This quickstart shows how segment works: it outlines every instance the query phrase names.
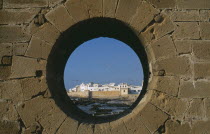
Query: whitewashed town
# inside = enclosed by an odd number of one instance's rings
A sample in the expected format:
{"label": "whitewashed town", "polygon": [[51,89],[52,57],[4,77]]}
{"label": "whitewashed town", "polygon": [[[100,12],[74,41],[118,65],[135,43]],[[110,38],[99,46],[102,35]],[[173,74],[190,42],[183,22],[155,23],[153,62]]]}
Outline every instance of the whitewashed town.
{"label": "whitewashed town", "polygon": [[140,94],[141,90],[142,90],[142,86],[137,86],[129,85],[126,83],[122,83],[118,84],[118,85],[114,83],[104,84],[104,85],[91,82],[91,83],[86,84],[82,83],[83,84],[78,85],[71,89],[69,89],[69,93],[72,92],[78,92],[93,91],[91,92],[98,91],[119,91],[124,90],[121,92],[124,92],[128,94]]}

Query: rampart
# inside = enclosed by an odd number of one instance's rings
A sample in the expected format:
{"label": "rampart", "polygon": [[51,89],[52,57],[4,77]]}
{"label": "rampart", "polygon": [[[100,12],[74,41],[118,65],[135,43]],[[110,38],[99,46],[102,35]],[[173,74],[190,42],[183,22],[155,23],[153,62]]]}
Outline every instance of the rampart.
{"label": "rampart", "polygon": [[[5,134],[28,134],[32,133],[55,134],[171,134],[210,134],[210,16],[210,0],[0,0],[0,133]],[[87,116],[76,108],[67,96],[63,83],[63,74],[66,61],[72,52],[83,42],[100,36],[114,38],[122,41],[129,45],[136,53],[141,60],[144,70],[144,80],[143,91],[132,109],[128,114],[104,119],[91,117]]]}

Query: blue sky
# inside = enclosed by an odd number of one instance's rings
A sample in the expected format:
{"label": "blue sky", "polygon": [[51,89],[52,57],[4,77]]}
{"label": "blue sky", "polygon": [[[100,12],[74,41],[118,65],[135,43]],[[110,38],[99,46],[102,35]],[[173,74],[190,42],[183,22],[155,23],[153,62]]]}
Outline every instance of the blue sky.
{"label": "blue sky", "polygon": [[113,82],[118,84],[123,82],[134,85],[141,85],[143,78],[143,72],[141,63],[138,57],[134,51],[130,47],[124,43],[118,40],[111,38],[101,37],[94,39],[90,40],[80,45],[71,55],[67,62],[64,72],[64,83],[67,90],[73,87],[82,83],[82,82],[87,83],[91,82],[103,84],[109,83]]}

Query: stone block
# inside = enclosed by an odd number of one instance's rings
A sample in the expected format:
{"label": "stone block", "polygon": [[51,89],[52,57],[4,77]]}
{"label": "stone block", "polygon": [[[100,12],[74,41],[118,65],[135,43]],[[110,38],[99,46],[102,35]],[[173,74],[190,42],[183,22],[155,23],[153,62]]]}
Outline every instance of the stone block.
{"label": "stone block", "polygon": [[136,11],[141,3],[143,1],[139,0],[134,0],[131,2],[127,0],[119,0],[118,6],[116,10],[116,18],[125,22],[129,23],[136,12]]}
{"label": "stone block", "polygon": [[127,134],[128,133],[128,129],[127,131],[124,121],[121,119],[119,120],[118,120],[110,122],[111,129],[111,133],[118,134]]}
{"label": "stone block", "polygon": [[171,20],[174,21],[184,21],[182,22],[187,21],[200,21],[200,15],[198,10],[188,10],[186,11],[177,11],[173,12],[173,14],[171,16]]}
{"label": "stone block", "polygon": [[49,6],[52,7],[56,6],[57,5],[63,1],[64,0],[50,0],[49,2]]}
{"label": "stone block", "polygon": [[191,66],[190,68],[191,64],[190,61],[188,57],[182,56],[183,57],[178,57],[170,58],[158,61],[157,60],[154,64],[153,72],[163,71],[163,70],[165,71],[165,75],[168,76],[182,76],[187,77],[191,76],[192,71],[191,70]]}
{"label": "stone block", "polygon": [[175,50],[176,50],[174,46],[174,44],[170,36],[166,36],[158,40],[151,43],[150,46],[154,55],[154,60],[158,60],[164,58],[172,57],[175,56]]}
{"label": "stone block", "polygon": [[202,81],[193,82],[191,81],[181,81],[180,90],[179,97],[184,98],[203,98],[208,97],[210,96],[210,92],[209,88],[210,86],[210,82]]}
{"label": "stone block", "polygon": [[196,59],[194,60],[199,61],[209,61],[210,59],[210,41],[198,41],[196,42],[192,45],[193,53]]}
{"label": "stone block", "polygon": [[199,33],[200,29],[199,31],[199,26],[197,22],[176,22],[175,25],[176,23],[177,27],[174,33],[173,34],[174,38],[179,39],[199,39],[200,37]]}
{"label": "stone block", "polygon": [[47,59],[50,52],[52,48],[52,46],[47,43],[44,41],[43,41],[38,38],[33,36],[29,44],[29,46],[27,50],[25,55],[29,57],[38,58],[40,58]]}
{"label": "stone block", "polygon": [[150,134],[150,133],[146,126],[142,123],[141,118],[142,117],[134,116],[130,118],[126,121],[125,121],[124,125],[125,124],[128,134],[140,134],[138,133],[146,134]]}
{"label": "stone block", "polygon": [[[39,120],[40,123],[43,128],[44,128],[43,133],[51,134],[56,133],[56,132],[65,120],[67,118],[66,114],[62,111],[61,110],[55,103],[54,100],[52,104],[51,102],[51,105],[45,107],[51,108],[52,109],[48,112],[45,111],[47,110],[42,110],[46,113],[44,114],[43,114]],[[88,134],[87,132],[86,134]]]}
{"label": "stone block", "polygon": [[20,132],[20,128],[21,130],[20,125],[17,121],[13,121],[1,120],[0,123],[0,133],[3,134],[19,134]]}
{"label": "stone block", "polygon": [[111,134],[111,127],[109,123],[101,123],[99,124],[95,124],[94,133],[95,134]]}
{"label": "stone block", "polygon": [[3,9],[5,10],[0,10],[0,14],[1,18],[0,20],[0,24],[19,24],[28,23],[37,15],[40,10],[38,9]]}
{"label": "stone block", "polygon": [[63,32],[69,28],[74,24],[74,20],[72,18],[69,14],[65,7],[62,5],[60,6],[59,6],[49,12],[45,15],[46,19],[51,23],[58,29],[62,32]]}
{"label": "stone block", "polygon": [[7,56],[12,56],[12,44],[8,43],[3,43],[1,44],[0,45],[0,59],[1,61],[2,57]]}
{"label": "stone block", "polygon": [[193,124],[191,132],[193,134],[203,134],[207,133],[208,134],[210,131],[210,124],[209,126],[210,122],[209,120],[207,121],[198,121],[194,124]]}
{"label": "stone block", "polygon": [[22,90],[23,94],[25,100],[28,100],[35,96],[44,92],[48,87],[45,79],[35,78],[24,78],[26,79],[22,79],[20,83],[21,83]]}
{"label": "stone block", "polygon": [[192,134],[190,132],[191,130],[190,125],[188,123],[182,124],[180,122],[176,121],[168,120],[165,125],[165,133],[170,134]]}
{"label": "stone block", "polygon": [[29,44],[27,43],[14,43],[13,46],[13,55],[17,55],[22,56],[25,54]]}
{"label": "stone block", "polygon": [[175,97],[171,97],[166,94],[162,93],[154,92],[153,96],[152,97],[151,103],[155,105],[159,108],[161,109],[172,116],[172,117],[176,119],[181,120],[184,118],[184,114],[187,108],[188,108],[187,105],[188,102],[187,101],[183,99],[179,99]]}
{"label": "stone block", "polygon": [[22,104],[17,107],[17,110],[22,120],[27,128],[37,121],[38,121],[43,128],[44,128],[43,133],[54,133],[58,128],[64,120],[66,117],[66,115],[60,110],[52,99],[48,99],[41,97],[43,96],[39,96],[29,100]]}
{"label": "stone block", "polygon": [[56,41],[60,35],[60,33],[54,26],[49,23],[46,23],[38,28],[40,29],[33,35],[36,37],[49,43],[53,45]]}
{"label": "stone block", "polygon": [[23,101],[23,97],[22,88],[20,82],[21,81],[15,80],[8,80],[10,81],[6,81],[0,82],[0,87],[2,95],[1,94],[1,99],[9,100],[13,101],[14,104],[18,104],[18,103]]}
{"label": "stone block", "polygon": [[161,16],[163,17],[163,21],[159,22],[159,23],[157,22],[154,28],[154,30],[155,38],[158,39],[166,35],[167,34],[168,34],[174,31],[175,30],[175,26],[174,25],[170,19],[171,18],[164,16],[166,15]]}
{"label": "stone block", "polygon": [[28,42],[30,39],[30,35],[29,35],[25,32],[21,26],[0,26],[0,43],[5,43],[20,42]]}
{"label": "stone block", "polygon": [[11,74],[11,66],[0,66],[0,80],[5,80],[9,78]]}
{"label": "stone block", "polygon": [[4,120],[17,121],[18,119],[18,114],[16,110],[15,109],[14,105],[9,101],[0,101],[0,120]]}
{"label": "stone block", "polygon": [[210,22],[201,22],[200,24],[201,34],[201,38],[204,39],[209,40],[210,38]]}
{"label": "stone block", "polygon": [[200,10],[200,20],[202,21],[209,22],[210,20],[210,10]]}
{"label": "stone block", "polygon": [[153,5],[158,8],[162,9],[165,8],[169,8],[170,9],[175,8],[175,2],[177,1],[173,0],[168,1],[170,0],[146,0],[148,1]]}
{"label": "stone block", "polygon": [[177,0],[176,4],[177,4],[178,9],[210,9],[210,1],[206,0],[198,0],[200,1],[194,0]]}
{"label": "stone block", "polygon": [[205,99],[204,102],[205,107],[206,111],[206,116],[209,120],[210,118],[210,99],[208,98],[209,99]]}
{"label": "stone block", "polygon": [[31,7],[29,8],[34,7],[47,7],[48,5],[48,0],[38,0],[34,1],[28,0],[3,0],[4,4],[3,7],[6,8],[26,8]]}
{"label": "stone block", "polygon": [[162,111],[153,105],[149,103],[140,111],[139,115],[144,125],[148,128],[151,133],[153,133],[168,119],[168,115],[166,114]]}
{"label": "stone block", "polygon": [[12,64],[12,57],[10,56],[4,56],[3,58],[2,56],[1,63],[3,65],[11,66]]}
{"label": "stone block", "polygon": [[210,79],[210,63],[195,63],[194,66],[194,78],[197,79]]}
{"label": "stone block", "polygon": [[191,120],[189,121],[194,120],[201,120],[205,118],[205,112],[204,103],[202,99],[193,99],[190,103],[190,105],[188,109],[185,114],[185,119],[187,120]]}
{"label": "stone block", "polygon": [[103,17],[107,17],[114,18],[115,17],[115,13],[117,6],[118,0],[103,0]]}
{"label": "stone block", "polygon": [[184,54],[188,54],[192,52],[192,45],[194,42],[195,41],[185,40],[178,40],[174,41],[174,42],[177,52],[179,55]]}
{"label": "stone block", "polygon": [[147,46],[153,41],[154,41],[155,37],[154,32],[153,34],[154,30],[154,26],[151,26],[149,27],[144,31],[139,34],[139,38],[142,43],[142,45]]}
{"label": "stone block", "polygon": [[[135,28],[135,31],[136,29],[138,33],[139,32],[143,30],[154,18],[155,14],[158,14],[159,13],[158,10],[157,10],[151,5],[150,4],[145,2],[141,2],[137,10],[135,11],[137,12],[133,12],[136,14],[132,17],[130,24],[131,26]],[[147,10],[144,9],[149,9]]]}
{"label": "stone block", "polygon": [[93,125],[91,124],[87,124],[81,123],[78,128],[77,133],[78,134],[93,134]]}
{"label": "stone block", "polygon": [[32,124],[29,128],[25,129],[24,134],[41,134],[43,129],[41,125],[37,122],[36,122]]}
{"label": "stone block", "polygon": [[67,0],[65,4],[65,6],[67,9],[70,15],[73,17],[74,21],[78,22],[89,18],[88,8],[86,6],[83,2],[83,0]]}
{"label": "stone block", "polygon": [[90,18],[97,17],[102,17],[103,15],[103,0],[84,0],[84,2],[83,0],[84,4],[86,4],[88,10],[89,16]]}
{"label": "stone block", "polygon": [[78,122],[72,119],[67,117],[66,119],[62,124],[58,130],[57,133],[62,134],[69,134],[70,131],[71,133],[72,134],[76,134],[77,133],[78,123]]}
{"label": "stone block", "polygon": [[20,78],[25,77],[36,76],[36,71],[39,70],[46,70],[46,63],[44,62],[40,62],[36,59],[29,58],[25,57],[17,56],[13,56],[13,63],[11,69],[11,78]]}
{"label": "stone block", "polygon": [[153,76],[155,80],[155,82],[154,82],[155,84],[154,83],[152,87],[151,85],[151,89],[155,89],[156,90],[167,94],[172,96],[176,96],[178,95],[179,85],[179,79],[180,78],[171,76],[169,77],[163,77]]}

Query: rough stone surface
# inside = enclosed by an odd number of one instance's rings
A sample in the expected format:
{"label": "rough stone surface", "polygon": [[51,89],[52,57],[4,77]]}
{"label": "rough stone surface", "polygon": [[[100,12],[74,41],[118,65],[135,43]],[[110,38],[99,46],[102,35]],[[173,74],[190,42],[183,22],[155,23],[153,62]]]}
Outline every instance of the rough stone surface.
{"label": "rough stone surface", "polygon": [[210,23],[208,22],[201,22],[200,24],[201,34],[201,38],[204,39],[209,40],[210,38]]}
{"label": "rough stone surface", "polygon": [[151,88],[161,92],[165,93],[172,96],[176,96],[178,95],[179,85],[179,78],[177,77],[159,77],[155,76],[157,77],[152,78],[155,79],[155,84],[152,86],[149,87]]}
{"label": "rough stone surface", "polygon": [[175,37],[173,38],[180,39],[198,39],[200,38],[199,31],[199,26],[197,22],[176,22],[177,27],[173,35]]}
{"label": "rough stone surface", "polygon": [[[147,104],[144,109],[143,108],[141,112],[140,110],[140,116],[144,125],[149,129],[149,131],[153,133],[154,132],[162,125],[162,122],[166,121],[168,117],[169,116],[162,111],[158,109],[158,108],[151,104]],[[150,114],[151,111],[154,114]]]}
{"label": "rough stone surface", "polygon": [[29,58],[18,56],[14,56],[13,59],[13,64],[11,70],[11,76],[9,77],[14,78],[18,78],[25,77],[36,76],[36,71],[39,70],[46,70],[45,64],[47,64],[43,61],[39,61],[36,59]]}
{"label": "rough stone surface", "polygon": [[206,79],[204,78],[210,79],[210,63],[195,63],[194,66],[195,79]]}
{"label": "rough stone surface", "polygon": [[3,0],[4,5],[2,6],[5,8],[20,8],[35,7],[47,7],[48,5],[48,0],[38,0],[34,1],[26,0],[18,0],[20,1],[14,0]]}
{"label": "rough stone surface", "polygon": [[187,0],[189,1],[183,0],[177,0],[177,3],[178,9],[209,9],[210,7],[210,1],[202,0],[196,1],[198,0]]}
{"label": "rough stone surface", "polygon": [[19,42],[26,42],[30,40],[30,35],[29,35],[25,32],[21,26],[8,26],[4,25],[6,26],[0,26],[0,43],[4,43]]}
{"label": "rough stone surface", "polygon": [[200,10],[200,17],[201,21],[209,22],[210,18],[210,10]]}
{"label": "rough stone surface", "polygon": [[201,120],[205,118],[204,103],[202,99],[193,99],[190,103],[190,105],[185,115],[185,119],[190,120],[194,120],[198,119],[196,120]]}
{"label": "rough stone surface", "polygon": [[1,18],[0,20],[0,24],[6,24],[10,23],[11,24],[17,24],[28,23],[38,14],[39,10],[40,9],[32,9],[34,10],[28,9],[6,9],[4,10],[0,10],[0,14]]}
{"label": "rough stone surface", "polygon": [[1,94],[0,99],[10,100],[11,101],[15,104],[19,103],[19,102],[23,101],[23,97],[22,88],[20,82],[17,80],[12,80],[8,81],[0,82],[0,84]]}
{"label": "rough stone surface", "polygon": [[210,46],[209,48],[210,44],[210,41],[198,41],[194,43],[193,43],[192,47],[194,55],[196,59],[196,60],[201,61],[209,61],[210,59]]}
{"label": "rough stone surface", "polygon": [[55,43],[60,34],[60,33],[55,27],[48,23],[46,23],[40,27],[38,31],[34,34],[35,37],[40,38],[40,39],[53,44]]}
{"label": "rough stone surface", "polygon": [[209,120],[210,118],[210,99],[206,99],[205,98],[204,103],[206,110],[206,116]]}
{"label": "rough stone surface", "polygon": [[74,22],[72,18],[69,14],[65,7],[62,5],[58,7],[57,7],[53,10],[49,12],[45,15],[47,20],[48,20],[58,29],[62,32],[66,30],[71,26],[75,23]]}
{"label": "rough stone surface", "polygon": [[103,17],[107,17],[114,18],[115,17],[115,13],[117,6],[118,0],[103,0]]}
{"label": "rough stone surface", "polygon": [[186,123],[187,124],[180,124],[180,123],[176,121],[168,120],[165,125],[166,126],[165,130],[166,128],[166,133],[169,134],[178,134],[182,133],[186,134],[190,134],[191,128],[190,130],[190,125]]}
{"label": "rough stone surface", "polygon": [[28,47],[28,43],[14,43],[13,46],[13,55],[23,56],[25,53]]}
{"label": "rough stone surface", "polygon": [[[133,0],[132,2],[125,0],[119,0],[119,2],[116,12],[116,18],[120,20],[124,21],[128,23],[130,22],[133,15],[135,14],[138,7],[141,3],[141,0]],[[126,9],[128,10],[125,10]]]}
{"label": "rough stone surface", "polygon": [[210,121],[200,121],[196,122],[193,126],[193,127],[191,131],[192,134],[197,134],[198,133],[203,134],[207,133],[208,134],[210,131],[210,125],[209,127]]}
{"label": "rough stone surface", "polygon": [[77,132],[77,134],[93,134],[93,125],[91,124],[83,124],[83,123],[79,125]]}
{"label": "rough stone surface", "polygon": [[0,9],[2,9],[3,5],[3,0],[0,0]]}
{"label": "rough stone surface", "polygon": [[100,124],[95,124],[94,133],[95,134],[111,134],[111,127],[109,123],[102,123]]}
{"label": "rough stone surface", "polygon": [[183,22],[188,21],[200,21],[199,11],[197,10],[188,10],[186,11],[177,11],[175,12],[171,15],[172,21],[179,21],[177,22],[181,21]]}
{"label": "rough stone surface", "polygon": [[150,103],[152,103],[164,111],[169,114],[174,118],[178,120],[182,120],[184,117],[184,113],[187,109],[187,101],[182,99],[179,99],[175,97],[171,97],[166,94],[162,93],[155,92],[152,97],[153,97],[152,102]]}
{"label": "rough stone surface", "polygon": [[184,54],[188,54],[192,52],[192,44],[195,42],[188,40],[178,40],[174,41],[174,42],[177,52],[179,55]]}
{"label": "rough stone surface", "polygon": [[38,38],[33,36],[30,42],[27,50],[25,55],[29,57],[38,58],[40,58],[47,59],[50,52],[52,48],[52,46],[47,43],[48,42],[43,41]]}
{"label": "rough stone surface", "polygon": [[210,82],[202,81],[193,82],[191,81],[182,81],[181,84],[180,88],[180,92],[179,96],[183,98],[199,98],[208,97],[210,96],[210,92],[209,88],[210,86]]}
{"label": "rough stone surface", "polygon": [[173,0],[168,1],[170,0],[146,0],[148,1],[153,5],[156,7],[161,9],[165,8],[169,9],[167,8],[174,8],[175,6],[175,2],[177,1]]}
{"label": "rough stone surface", "polygon": [[88,8],[86,6],[83,2],[82,0],[67,0],[66,4],[65,2],[65,7],[66,7],[69,13],[73,18],[76,22],[90,18],[89,17]]}
{"label": "rough stone surface", "polygon": [[[0,44],[0,60],[3,60],[1,59],[5,56],[11,56],[12,54],[12,44],[8,43],[4,43]],[[2,63],[0,61],[0,63],[1,65]]]}
{"label": "rough stone surface", "polygon": [[7,101],[0,101],[0,120],[6,120],[17,121],[18,119],[18,114],[14,106],[11,102]]}
{"label": "rough stone surface", "polygon": [[[142,2],[138,8],[135,14],[131,20],[130,24],[131,22],[131,24],[137,31],[138,32],[142,31],[153,19],[155,14],[159,13],[158,12],[156,9],[149,4],[145,2]],[[149,10],[144,10],[144,9],[148,9]]]}
{"label": "rough stone surface", "polygon": [[35,78],[25,78],[27,79],[23,79],[21,80],[21,84],[23,95],[25,100],[28,100],[35,96],[37,96],[39,94],[44,93],[42,92],[46,91],[47,87],[47,83],[46,83],[45,79]]}
{"label": "rough stone surface", "polygon": [[190,62],[188,57],[182,56],[184,57],[178,57],[170,58],[158,61],[156,63],[154,67],[154,71],[156,72],[157,71],[164,70],[167,77],[168,76],[184,76],[189,77],[191,74]]}
{"label": "rough stone surface", "polygon": [[20,130],[20,126],[18,122],[16,121],[11,121],[1,120],[0,123],[0,133],[5,134],[19,134]]}
{"label": "rough stone surface", "polygon": [[77,132],[78,122],[72,119],[67,117],[66,119],[62,124],[57,132],[59,134],[69,134],[70,131],[71,133],[72,134],[76,134]]}
{"label": "rough stone surface", "polygon": [[158,40],[153,42],[150,46],[152,50],[154,55],[154,59],[157,60],[164,58],[172,57],[175,56],[175,50],[174,45],[172,39],[168,36],[166,36]]}
{"label": "rough stone surface", "polygon": [[87,0],[82,2],[85,4],[86,4],[86,5],[89,15],[90,18],[97,17],[102,17],[103,15],[103,0]]}

